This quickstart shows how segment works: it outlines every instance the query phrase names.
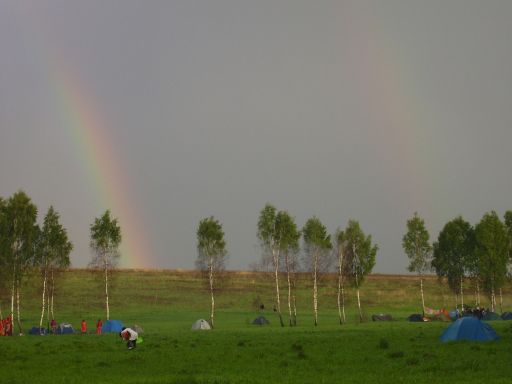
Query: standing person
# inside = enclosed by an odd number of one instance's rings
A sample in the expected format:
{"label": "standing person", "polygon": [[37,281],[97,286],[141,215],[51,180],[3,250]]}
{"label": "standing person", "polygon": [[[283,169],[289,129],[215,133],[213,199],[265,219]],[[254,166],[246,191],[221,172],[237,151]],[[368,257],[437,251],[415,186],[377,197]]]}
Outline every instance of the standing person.
{"label": "standing person", "polygon": [[87,325],[85,320],[83,319],[81,323],[81,332],[82,334],[86,334],[87,330]]}
{"label": "standing person", "polygon": [[96,334],[101,334],[102,332],[102,323],[101,319],[98,319],[97,323],[96,324]]}
{"label": "standing person", "polygon": [[56,334],[57,327],[57,323],[55,319],[52,319],[50,323],[51,330],[52,334]]}
{"label": "standing person", "polygon": [[134,349],[136,346],[136,342],[138,337],[138,333],[132,329],[123,327],[121,332],[119,333],[120,337],[127,341],[127,347],[130,351],[130,349]]}

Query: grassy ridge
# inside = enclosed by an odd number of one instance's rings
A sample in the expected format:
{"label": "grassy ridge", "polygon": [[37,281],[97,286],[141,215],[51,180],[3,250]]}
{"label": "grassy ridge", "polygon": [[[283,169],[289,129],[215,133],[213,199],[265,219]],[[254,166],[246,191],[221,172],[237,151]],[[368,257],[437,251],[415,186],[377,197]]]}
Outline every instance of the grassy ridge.
{"label": "grassy ridge", "polygon": [[[199,273],[163,270],[120,270],[112,281],[110,291],[111,318],[125,318],[131,322],[151,322],[152,317],[147,313],[180,313],[184,311],[196,312],[204,318],[209,315],[210,301],[208,289]],[[58,279],[55,306],[57,321],[67,321],[77,325],[83,317],[90,324],[105,316],[102,275],[78,269],[62,273]],[[216,293],[216,307],[219,318],[218,327],[222,326],[223,313],[243,313],[250,318],[258,313],[259,303],[264,303],[268,316],[273,316],[274,288],[271,273],[226,272],[219,282],[219,288]],[[413,313],[421,312],[421,306],[418,278],[411,276],[372,275],[366,280],[361,290],[362,309],[368,317],[375,313],[390,313],[396,318],[404,318]],[[41,303],[41,282],[37,276],[32,276],[22,288],[22,317],[27,326],[38,324]],[[432,308],[454,308],[456,297],[435,277],[425,277],[424,285],[426,305]],[[319,296],[320,320],[337,316],[337,281],[335,275],[328,275],[322,280]],[[307,324],[312,313],[312,285],[308,273],[299,277],[297,295],[298,316],[300,323]],[[348,288],[346,292],[346,308],[348,322],[357,321],[355,290]],[[504,310],[512,310],[512,290],[508,285],[504,290]],[[284,277],[281,281],[282,313],[287,316],[287,293]],[[0,297],[4,314],[10,305],[9,292],[3,291]],[[468,286],[464,302],[474,304],[474,292]],[[481,296],[482,304],[488,305],[488,298]],[[194,319],[187,319],[187,325]]]}
{"label": "grassy ridge", "polygon": [[[390,313],[399,320],[387,323],[356,322],[355,292],[349,290],[347,295],[348,323],[342,326],[338,324],[336,301],[336,280],[334,276],[327,277],[322,283],[319,326],[314,328],[311,306],[311,285],[306,275],[301,279],[298,292],[299,326],[281,328],[272,310],[273,296],[272,280],[267,274],[227,273],[217,294],[216,330],[209,332],[191,332],[190,328],[193,321],[200,317],[207,318],[209,311],[209,295],[199,275],[191,272],[122,270],[116,276],[111,293],[111,317],[121,319],[127,324],[140,324],[145,328],[144,341],[135,351],[128,351],[117,335],[24,336],[0,339],[0,358],[5,367],[0,373],[0,383],[286,383],[360,383],[374,381],[382,383],[428,383],[445,381],[471,383],[481,382],[508,383],[512,356],[512,322],[492,322],[502,339],[496,343],[462,343],[440,344],[438,338],[446,323],[409,323],[404,320],[406,316],[419,310],[419,288],[416,278],[399,276],[370,276],[362,291],[363,308],[368,315],[380,312]],[[87,270],[72,270],[60,276],[56,304],[57,321],[70,321],[76,328],[84,317],[92,327],[98,317],[104,318],[101,280]],[[22,315],[25,328],[39,323],[40,294],[37,281],[24,287]],[[433,277],[427,279],[425,286],[427,305],[436,308],[449,305],[453,299],[445,287]],[[258,307],[259,302],[266,304],[264,313],[271,322],[269,327],[251,326],[250,321],[259,314]],[[2,308],[5,314],[8,296],[2,296]],[[506,294],[504,306],[508,309],[512,297]]]}

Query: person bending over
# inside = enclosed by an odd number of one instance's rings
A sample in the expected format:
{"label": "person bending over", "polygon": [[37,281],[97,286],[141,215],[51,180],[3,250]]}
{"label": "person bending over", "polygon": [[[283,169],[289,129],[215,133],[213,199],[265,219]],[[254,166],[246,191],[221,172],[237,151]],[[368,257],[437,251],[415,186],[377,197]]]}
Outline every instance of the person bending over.
{"label": "person bending over", "polygon": [[123,327],[121,332],[119,334],[122,339],[123,337],[123,340],[127,341],[127,347],[130,351],[130,349],[134,349],[136,346],[136,341],[138,337],[138,333],[132,329]]}

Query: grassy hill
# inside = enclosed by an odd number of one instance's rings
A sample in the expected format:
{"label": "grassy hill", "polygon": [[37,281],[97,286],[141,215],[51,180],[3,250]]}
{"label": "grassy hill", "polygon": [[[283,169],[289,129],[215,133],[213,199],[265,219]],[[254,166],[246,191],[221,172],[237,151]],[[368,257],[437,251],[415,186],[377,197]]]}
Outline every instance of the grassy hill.
{"label": "grassy hill", "polygon": [[[0,358],[4,366],[0,373],[0,383],[213,383],[363,383],[374,381],[381,383],[430,383],[448,380],[453,383],[476,383],[484,379],[493,383],[508,383],[512,353],[512,322],[497,321],[492,324],[502,338],[498,343],[439,343],[438,338],[447,324],[442,322],[412,323],[405,321],[405,317],[421,309],[418,281],[415,277],[374,275],[368,278],[361,292],[363,308],[367,315],[383,312],[392,314],[397,321],[359,323],[356,319],[355,292],[349,289],[347,293],[348,324],[339,326],[336,305],[336,276],[328,276],[323,280],[319,301],[319,327],[313,327],[311,283],[307,274],[300,277],[298,292],[298,326],[281,328],[272,309],[274,288],[271,276],[263,273],[227,272],[216,294],[216,330],[205,332],[190,331],[191,324],[198,318],[209,318],[209,292],[198,273],[182,271],[122,270],[117,273],[111,288],[111,318],[121,319],[126,325],[139,324],[144,328],[144,342],[132,351],[128,351],[117,335],[32,336],[0,338]],[[77,329],[83,317],[93,329],[96,319],[105,317],[101,276],[86,270],[70,270],[59,276],[55,306],[57,322],[70,321]],[[22,316],[25,329],[39,323],[41,296],[38,277],[32,277],[22,290]],[[454,297],[436,277],[426,277],[425,288],[427,306],[434,308],[453,307]],[[265,306],[263,313],[272,323],[264,328],[249,324],[260,313],[259,306],[262,302]],[[504,309],[511,309],[512,297],[508,286],[504,298]],[[2,293],[2,308],[4,316],[9,305],[8,292]],[[468,289],[466,301],[473,301],[472,292]],[[286,303],[282,307],[286,318]]]}
{"label": "grassy hill", "polygon": [[[210,299],[208,288],[200,273],[193,271],[159,270],[119,270],[111,281],[110,294],[111,317],[126,319],[130,322],[146,323],[169,313],[169,327],[181,326],[181,316],[177,317],[177,313],[191,312],[196,316],[207,317],[209,313]],[[83,269],[73,269],[64,272],[58,277],[55,301],[55,311],[59,321],[63,320],[78,324],[83,317],[91,325],[98,318],[105,318],[102,274]],[[217,314],[221,320],[224,314],[244,314],[249,318],[259,313],[260,303],[265,305],[264,313],[273,317],[274,295],[275,289],[272,275],[265,273],[239,272],[225,272],[218,280],[218,288],[215,294]],[[362,311],[369,317],[376,313],[388,313],[399,319],[421,311],[421,303],[418,278],[414,276],[386,275],[370,275],[361,288]],[[22,317],[27,325],[38,323],[41,304],[41,283],[38,276],[28,276],[22,290]],[[319,295],[319,307],[320,323],[337,321],[337,277],[333,274],[323,277]],[[433,308],[454,308],[455,296],[436,276],[427,276],[424,280],[426,306]],[[304,274],[299,277],[297,293],[298,321],[304,325],[312,319],[312,286],[309,274]],[[346,309],[348,322],[355,322],[357,318],[356,292],[348,286],[346,290]],[[504,289],[503,304],[504,310],[512,309],[512,288],[508,286]],[[282,310],[286,318],[287,311],[287,292],[284,276],[281,280]],[[464,302],[474,305],[474,291],[467,283]],[[4,290],[1,295],[4,314],[10,305],[9,293]],[[487,297],[482,294],[481,298],[483,305],[490,305]],[[193,321],[193,317],[182,321],[187,325]],[[220,319],[217,326],[222,327],[223,323]]]}

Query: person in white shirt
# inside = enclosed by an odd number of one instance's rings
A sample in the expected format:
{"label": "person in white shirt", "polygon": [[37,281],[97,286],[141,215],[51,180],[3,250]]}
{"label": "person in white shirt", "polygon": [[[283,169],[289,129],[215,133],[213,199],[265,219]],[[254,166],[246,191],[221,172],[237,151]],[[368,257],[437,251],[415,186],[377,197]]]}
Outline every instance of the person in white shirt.
{"label": "person in white shirt", "polygon": [[138,333],[132,329],[123,327],[121,332],[119,333],[120,337],[127,341],[127,347],[130,351],[130,349],[134,349],[136,346],[136,342],[138,337]]}

